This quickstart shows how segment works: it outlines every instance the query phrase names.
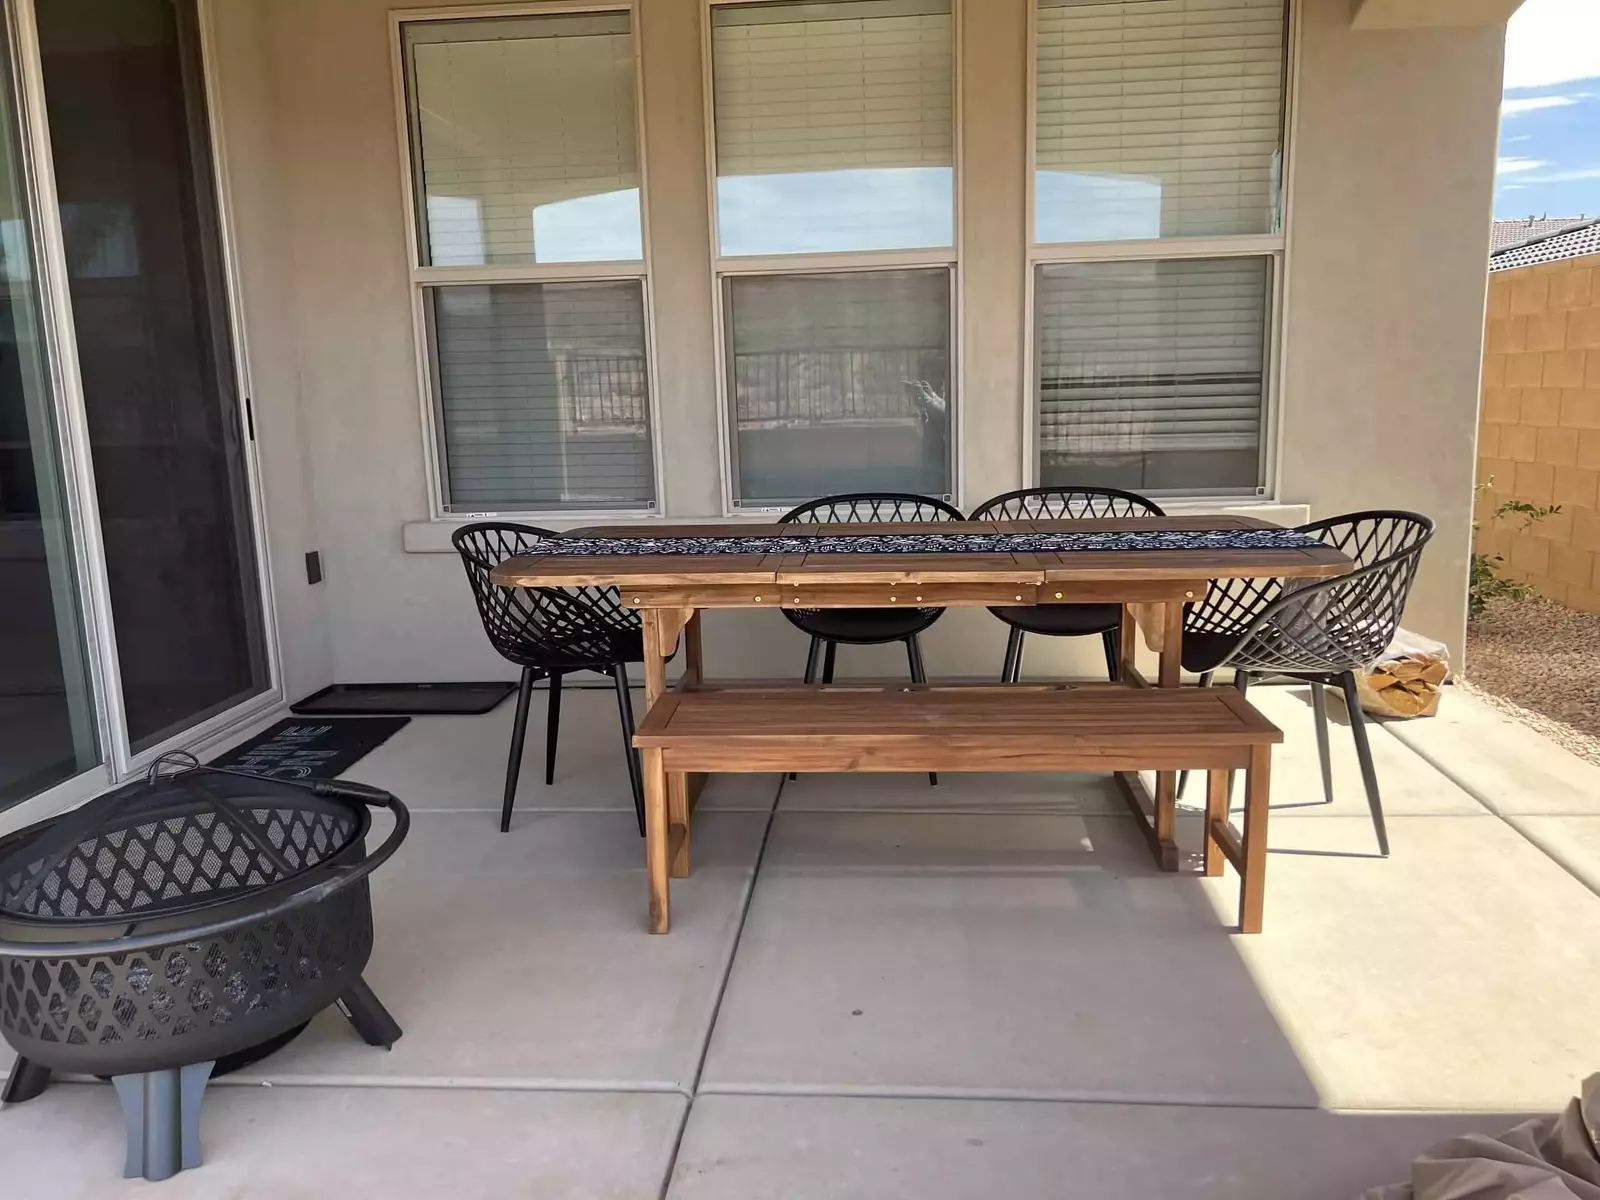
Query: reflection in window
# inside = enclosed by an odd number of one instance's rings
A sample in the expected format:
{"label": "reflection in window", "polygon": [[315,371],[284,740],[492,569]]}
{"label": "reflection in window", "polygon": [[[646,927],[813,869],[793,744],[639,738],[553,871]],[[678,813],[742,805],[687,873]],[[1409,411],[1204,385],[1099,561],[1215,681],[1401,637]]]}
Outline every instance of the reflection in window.
{"label": "reflection in window", "polygon": [[[1279,153],[1282,138],[1286,0],[1038,0],[1036,46],[1036,242],[1271,233],[1277,228]],[[1085,182],[1068,186],[1062,180],[1074,177]]]}
{"label": "reflection in window", "polygon": [[953,174],[950,168],[876,168],[722,177],[717,180],[721,249],[727,255],[818,253],[949,246],[953,241]]}
{"label": "reflection in window", "polygon": [[736,502],[741,506],[779,506],[829,493],[886,489],[940,495],[949,493],[951,385],[951,294],[949,269],[731,277],[724,281],[728,380],[736,437]]}
{"label": "reflection in window", "polygon": [[638,218],[641,194],[637,187],[546,204],[536,208],[532,214],[534,259],[538,262],[636,261],[643,258],[642,232]]}
{"label": "reflection in window", "polygon": [[635,118],[633,41],[627,12],[540,15],[499,19],[408,22],[403,29],[413,129],[413,169],[423,223],[422,264],[448,266],[636,260],[643,258]]}
{"label": "reflection in window", "polygon": [[1191,494],[1252,492],[1261,482],[1265,347],[1271,268],[1268,257],[1041,264],[1035,278],[1039,482],[1110,486],[1140,491]]}
{"label": "reflection in window", "polygon": [[953,242],[953,80],[950,0],[828,0],[822,3],[728,4],[711,9],[720,252],[725,255],[809,253],[951,246]]}

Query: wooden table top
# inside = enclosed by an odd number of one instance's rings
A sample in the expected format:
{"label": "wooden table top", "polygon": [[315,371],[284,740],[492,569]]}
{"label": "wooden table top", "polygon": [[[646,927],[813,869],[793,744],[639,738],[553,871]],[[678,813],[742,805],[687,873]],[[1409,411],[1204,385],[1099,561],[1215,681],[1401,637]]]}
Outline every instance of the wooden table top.
{"label": "wooden table top", "polygon": [[[615,585],[624,589],[730,585],[791,585],[905,583],[1043,583],[1226,578],[1327,578],[1351,572],[1353,561],[1332,547],[1317,547],[1208,550],[1137,550],[908,554],[797,554],[525,556],[508,559],[493,570],[493,580],[504,586],[574,586]],[[1279,528],[1268,522],[1245,516],[1193,516],[981,522],[831,524],[753,524],[748,522],[601,526],[571,531],[574,536],[633,538],[732,536],[743,538],[873,535],[887,533],[951,533],[1188,532]]]}

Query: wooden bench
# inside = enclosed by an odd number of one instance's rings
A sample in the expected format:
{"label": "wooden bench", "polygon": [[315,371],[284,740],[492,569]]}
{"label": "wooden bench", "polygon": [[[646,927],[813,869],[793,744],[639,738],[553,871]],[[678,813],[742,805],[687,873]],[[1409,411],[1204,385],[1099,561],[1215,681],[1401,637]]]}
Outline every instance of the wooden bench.
{"label": "wooden bench", "polygon": [[[670,926],[669,877],[688,875],[688,811],[682,804],[669,805],[668,775],[706,772],[1088,772],[1204,770],[1210,772],[1205,829],[1204,874],[1221,875],[1225,858],[1241,873],[1240,929],[1259,933],[1262,923],[1270,751],[1283,735],[1233,689],[1139,689],[1111,686],[892,686],[846,685],[730,687],[667,693],[651,708],[633,739],[643,758],[651,931],[664,934]],[[1246,772],[1246,809],[1242,838],[1228,820],[1228,779],[1233,769]]]}

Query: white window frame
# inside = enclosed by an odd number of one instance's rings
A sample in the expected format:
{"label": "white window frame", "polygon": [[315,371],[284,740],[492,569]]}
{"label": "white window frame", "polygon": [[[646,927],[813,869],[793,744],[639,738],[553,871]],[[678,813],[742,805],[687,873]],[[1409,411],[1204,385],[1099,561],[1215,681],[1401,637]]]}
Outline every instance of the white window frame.
{"label": "white window frame", "polygon": [[[548,0],[542,3],[390,10],[391,67],[396,120],[418,390],[430,521],[462,523],[485,518],[547,518],[565,525],[590,519],[638,520],[665,516],[665,486],[661,450],[661,420],[652,286],[652,248],[639,9],[639,0],[616,0],[574,4]],[[415,179],[418,149],[414,146],[403,27],[412,23],[571,15],[585,13],[627,13],[631,40],[636,149],[640,178],[641,260],[440,267],[424,266]],[[653,501],[645,508],[577,509],[568,507],[489,510],[447,509],[441,405],[424,294],[429,287],[557,282],[636,282],[640,285],[644,324]]]}
{"label": "white window frame", "polygon": [[774,255],[724,255],[721,250],[712,28],[712,11],[716,8],[775,2],[771,0],[702,0],[701,25],[703,102],[712,281],[712,303],[722,516],[766,522],[793,506],[735,503],[736,463],[732,439],[738,435],[733,418],[728,372],[724,279],[732,277],[835,274],[901,269],[947,269],[951,286],[950,375],[956,395],[949,422],[949,492],[940,495],[961,508],[964,486],[962,450],[965,402],[964,356],[961,343],[963,286],[958,252],[963,240],[962,9],[966,0],[950,0],[952,29],[952,244],[948,247]]}
{"label": "white window frame", "polygon": [[1209,508],[1240,503],[1273,503],[1278,495],[1281,429],[1279,410],[1283,371],[1284,298],[1287,294],[1289,233],[1292,214],[1296,99],[1300,45],[1300,0],[1286,0],[1279,229],[1275,233],[1051,243],[1038,243],[1036,219],[1038,104],[1038,0],[1027,0],[1027,101],[1025,215],[1027,257],[1025,287],[1023,487],[1040,486],[1039,451],[1040,399],[1035,375],[1037,350],[1036,282],[1038,266],[1050,264],[1253,257],[1269,258],[1268,293],[1263,333],[1264,352],[1259,485],[1236,493],[1160,496],[1164,509]]}

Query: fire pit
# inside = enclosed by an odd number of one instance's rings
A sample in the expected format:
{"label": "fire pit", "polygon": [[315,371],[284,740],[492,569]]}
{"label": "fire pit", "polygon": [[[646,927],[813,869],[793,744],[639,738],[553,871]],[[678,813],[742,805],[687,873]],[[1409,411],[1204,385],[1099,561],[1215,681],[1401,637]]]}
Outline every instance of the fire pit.
{"label": "fire pit", "polygon": [[[42,1092],[52,1070],[112,1076],[128,1126],[126,1176],[160,1180],[199,1163],[199,1112],[202,1093],[219,1059],[256,1056],[262,1045],[284,1041],[320,1011],[336,1003],[368,1044],[390,1046],[402,1032],[360,977],[371,954],[373,931],[367,875],[392,855],[410,829],[407,809],[389,793],[346,781],[269,779],[165,759],[145,779],[90,802],[65,816],[0,840],[0,1032],[20,1055],[0,1100],[18,1103]],[[378,851],[366,853],[372,805],[392,809],[396,827]]]}

